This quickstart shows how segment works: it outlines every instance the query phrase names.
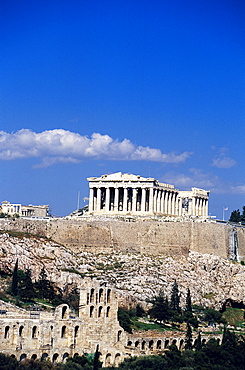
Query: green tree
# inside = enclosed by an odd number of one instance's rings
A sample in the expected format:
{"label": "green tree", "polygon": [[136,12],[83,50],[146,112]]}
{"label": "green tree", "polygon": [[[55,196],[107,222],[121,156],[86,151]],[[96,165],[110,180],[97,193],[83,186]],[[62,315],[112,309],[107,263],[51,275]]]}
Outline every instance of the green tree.
{"label": "green tree", "polygon": [[235,210],[234,209],[231,213],[229,220],[231,222],[240,222],[241,220],[241,215],[239,209]]}
{"label": "green tree", "polygon": [[204,310],[204,316],[203,318],[205,322],[206,320],[209,324],[213,322],[216,323],[221,323],[225,324],[226,322],[227,321],[223,318],[221,313],[220,312],[210,308],[208,308]]}
{"label": "green tree", "polygon": [[187,327],[185,341],[185,349],[189,349],[188,350],[192,349],[192,331],[191,327],[189,323],[187,323]]}
{"label": "green tree", "polygon": [[162,321],[167,321],[171,318],[171,314],[167,297],[163,297],[165,296],[161,293],[159,295],[155,297],[152,301],[153,305],[151,309],[149,310],[149,314],[157,320],[161,322]]}
{"label": "green tree", "polygon": [[201,350],[202,347],[201,334],[199,331],[197,339],[194,346],[196,350],[197,351]]}
{"label": "green tree", "polygon": [[170,309],[178,312],[179,313],[181,312],[180,305],[180,296],[177,282],[175,280],[172,288],[171,295],[170,305]]}
{"label": "green tree", "polygon": [[186,304],[185,311],[188,312],[192,313],[192,309],[191,298],[190,290],[188,287],[186,299]]}
{"label": "green tree", "polygon": [[24,273],[21,282],[20,280],[19,293],[20,297],[24,299],[25,300],[30,300],[34,298],[36,294],[34,288],[31,277],[31,270],[29,269],[27,269],[25,273]]}
{"label": "green tree", "polygon": [[18,274],[18,260],[17,258],[15,265],[12,278],[11,290],[11,294],[14,296],[17,296],[18,292],[18,285],[19,281]]}
{"label": "green tree", "polygon": [[125,310],[121,308],[119,308],[118,311],[118,320],[120,325],[123,329],[129,333],[132,333],[131,324],[132,324],[131,322],[129,313]]}
{"label": "green tree", "polygon": [[44,268],[45,267],[43,267],[40,272],[38,282],[37,281],[38,294],[39,298],[43,298],[51,300],[54,299],[55,295],[53,284],[50,281],[47,276],[47,274]]}

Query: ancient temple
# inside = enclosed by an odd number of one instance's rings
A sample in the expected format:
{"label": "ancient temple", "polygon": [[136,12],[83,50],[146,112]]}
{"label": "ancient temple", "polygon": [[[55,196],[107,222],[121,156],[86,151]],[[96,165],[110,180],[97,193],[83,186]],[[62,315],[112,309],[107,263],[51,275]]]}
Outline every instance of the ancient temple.
{"label": "ancient temple", "polygon": [[138,175],[118,173],[103,175],[100,177],[92,177],[88,178],[90,191],[89,198],[89,213],[95,215],[122,215],[145,216],[165,216],[185,216],[208,217],[208,205],[209,191],[197,188],[192,188],[191,191],[180,191],[172,185],[160,182],[153,178],[145,178]]}

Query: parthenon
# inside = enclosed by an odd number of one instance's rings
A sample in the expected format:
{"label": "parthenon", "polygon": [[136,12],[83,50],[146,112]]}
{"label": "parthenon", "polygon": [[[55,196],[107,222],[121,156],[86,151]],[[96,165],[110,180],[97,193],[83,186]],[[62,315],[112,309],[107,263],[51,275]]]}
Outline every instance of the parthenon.
{"label": "parthenon", "polygon": [[117,215],[150,216],[191,216],[204,218],[208,216],[208,205],[209,191],[193,187],[190,191],[180,191],[172,185],[160,182],[153,178],[144,178],[139,175],[125,174],[118,172],[110,175],[103,175],[100,177],[92,177],[88,178],[90,191],[89,198],[89,214],[96,215]]}

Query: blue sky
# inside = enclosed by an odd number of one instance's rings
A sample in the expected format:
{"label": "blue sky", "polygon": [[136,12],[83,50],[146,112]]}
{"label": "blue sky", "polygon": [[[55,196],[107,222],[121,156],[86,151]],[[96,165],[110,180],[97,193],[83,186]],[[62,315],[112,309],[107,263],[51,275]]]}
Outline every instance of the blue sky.
{"label": "blue sky", "polygon": [[181,190],[187,190],[194,186],[211,191],[209,212],[221,219],[223,207],[229,207],[224,216],[229,217],[230,211],[245,206],[245,148],[244,101],[245,29],[244,25],[245,5],[243,0],[168,1],[144,0],[121,1],[45,0],[41,1],[3,0],[0,4],[1,40],[0,63],[0,176],[1,200],[25,204],[49,204],[53,214],[60,216],[66,215],[76,209],[78,191],[81,195],[81,207],[85,204],[82,199],[88,196],[88,186],[86,178],[119,171],[153,177],[163,182],[171,183]]}

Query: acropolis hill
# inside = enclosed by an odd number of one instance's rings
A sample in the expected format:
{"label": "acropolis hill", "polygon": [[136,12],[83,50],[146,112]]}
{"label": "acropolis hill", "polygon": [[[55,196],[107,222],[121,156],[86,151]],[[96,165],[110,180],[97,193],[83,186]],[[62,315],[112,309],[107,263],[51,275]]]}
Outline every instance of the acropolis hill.
{"label": "acropolis hill", "polygon": [[96,253],[122,252],[179,257],[188,255],[190,251],[211,254],[225,258],[231,258],[238,261],[245,260],[245,228],[240,225],[234,225],[212,221],[208,216],[208,205],[209,191],[193,188],[189,191],[180,191],[172,185],[161,183],[153,178],[144,178],[140,176],[118,173],[89,178],[90,195],[88,212],[84,216],[67,218],[39,220],[21,218],[0,220],[0,230],[12,230],[26,232],[50,238],[76,252],[85,251]]}

